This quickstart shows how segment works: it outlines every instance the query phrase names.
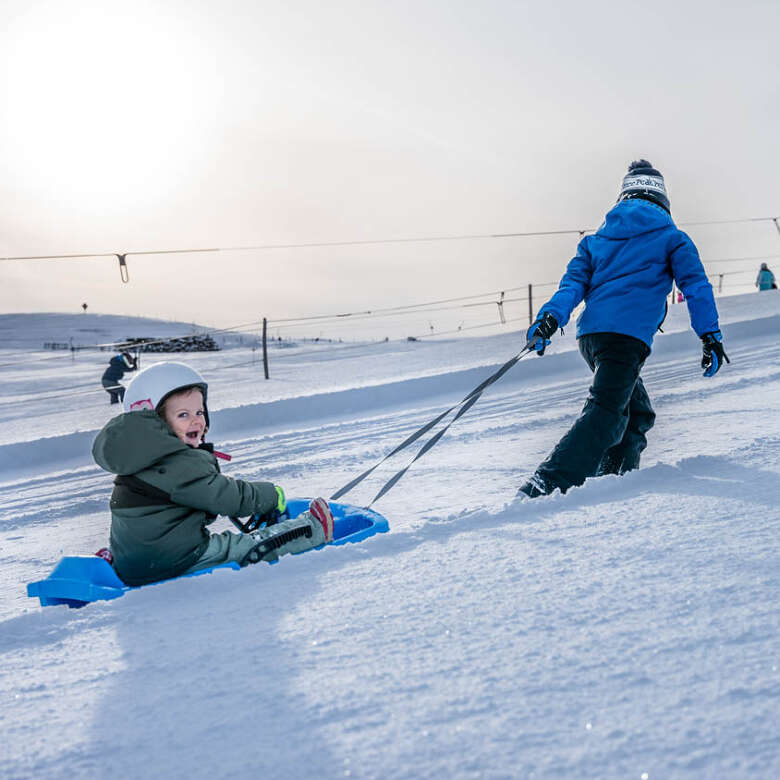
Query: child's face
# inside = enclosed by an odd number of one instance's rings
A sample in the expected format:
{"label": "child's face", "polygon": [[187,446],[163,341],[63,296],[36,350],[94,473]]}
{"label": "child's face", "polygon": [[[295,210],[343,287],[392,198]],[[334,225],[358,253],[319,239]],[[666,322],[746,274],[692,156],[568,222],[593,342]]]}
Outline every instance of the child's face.
{"label": "child's face", "polygon": [[165,402],[163,410],[163,417],[179,439],[193,447],[198,447],[204,435],[206,427],[202,393],[197,387],[184,391],[172,394]]}

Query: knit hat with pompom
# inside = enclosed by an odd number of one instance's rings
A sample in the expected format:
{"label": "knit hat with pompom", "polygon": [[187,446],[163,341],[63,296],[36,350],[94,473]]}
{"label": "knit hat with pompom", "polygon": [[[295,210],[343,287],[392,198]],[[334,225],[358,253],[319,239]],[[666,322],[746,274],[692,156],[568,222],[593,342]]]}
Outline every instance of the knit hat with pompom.
{"label": "knit hat with pompom", "polygon": [[670,213],[670,205],[662,174],[648,161],[643,159],[631,163],[625,176],[624,175],[618,201],[636,198],[643,199],[655,203]]}

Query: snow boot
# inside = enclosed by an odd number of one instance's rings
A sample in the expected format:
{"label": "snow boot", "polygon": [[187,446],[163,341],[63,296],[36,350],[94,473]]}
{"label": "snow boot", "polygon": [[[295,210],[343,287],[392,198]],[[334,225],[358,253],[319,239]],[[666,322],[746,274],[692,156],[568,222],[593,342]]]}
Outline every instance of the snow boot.
{"label": "snow boot", "polygon": [[256,530],[250,534],[257,542],[249,551],[239,565],[244,566],[262,561],[275,561],[283,554],[303,552],[331,541],[333,537],[333,517],[326,500],[317,497],[310,503],[310,509],[293,519],[288,519],[274,525]]}
{"label": "snow boot", "polygon": [[532,498],[548,495],[554,491],[558,487],[547,482],[539,473],[536,473],[526,481],[517,491],[516,497],[521,498],[525,497]]}
{"label": "snow boot", "polygon": [[326,543],[332,541],[334,528],[334,522],[332,513],[326,500],[322,498],[314,498],[310,504],[309,511],[314,518],[321,524],[323,531]]}
{"label": "snow boot", "polygon": [[599,466],[596,476],[615,475],[622,475],[628,472],[639,468],[640,458],[640,454],[636,452],[628,452],[616,450],[613,448],[605,454]]}

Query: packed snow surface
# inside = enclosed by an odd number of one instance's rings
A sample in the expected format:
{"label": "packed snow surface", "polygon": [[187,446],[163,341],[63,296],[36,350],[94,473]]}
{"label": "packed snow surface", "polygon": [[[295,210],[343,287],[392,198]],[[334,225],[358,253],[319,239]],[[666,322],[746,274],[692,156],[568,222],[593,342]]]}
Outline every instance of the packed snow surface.
{"label": "packed snow surface", "polygon": [[[641,469],[624,477],[596,478],[569,492],[531,501],[514,501],[515,490],[572,423],[586,398],[589,375],[569,328],[544,358],[526,357],[501,379],[375,507],[390,520],[391,532],[351,545],[284,558],[277,564],[171,581],[79,609],[42,607],[26,596],[25,583],[45,577],[62,555],[89,554],[107,542],[111,478],[92,463],[89,450],[95,433],[115,411],[98,382],[111,353],[96,350],[43,352],[44,341],[98,344],[140,333],[141,321],[58,315],[0,315],[0,778],[647,778],[770,778],[780,774],[780,343],[780,293],[768,292],[718,300],[729,364],[713,379],[701,378],[699,340],[687,329],[686,306],[674,306],[642,374],[659,415]],[[268,382],[257,353],[233,340],[222,352],[171,356],[196,366],[208,381],[213,441],[235,458],[224,470],[235,477],[273,480],[293,496],[329,495],[477,385],[522,348],[522,333],[474,339],[366,344],[300,344],[272,349]],[[343,500],[362,505],[417,451],[415,446],[391,459]],[[188,335],[183,324],[153,322],[148,335]],[[164,357],[143,355],[144,366]]]}

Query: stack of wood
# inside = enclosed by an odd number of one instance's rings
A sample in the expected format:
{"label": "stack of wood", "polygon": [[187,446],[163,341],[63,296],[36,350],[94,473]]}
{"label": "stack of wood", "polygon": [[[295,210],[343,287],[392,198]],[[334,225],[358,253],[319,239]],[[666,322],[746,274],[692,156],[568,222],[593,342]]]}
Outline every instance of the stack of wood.
{"label": "stack of wood", "polygon": [[173,352],[190,352],[219,351],[220,347],[210,335],[204,334],[167,339],[145,338],[130,338],[114,346],[118,351],[125,350],[144,352],[166,353]]}

